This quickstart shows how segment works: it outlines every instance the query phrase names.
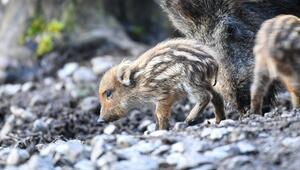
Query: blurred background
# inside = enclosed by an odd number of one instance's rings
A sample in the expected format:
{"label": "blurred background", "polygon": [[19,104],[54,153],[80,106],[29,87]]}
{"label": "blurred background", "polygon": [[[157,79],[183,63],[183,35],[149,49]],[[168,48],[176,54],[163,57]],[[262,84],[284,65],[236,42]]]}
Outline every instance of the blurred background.
{"label": "blurred background", "polygon": [[23,82],[40,78],[52,74],[60,67],[70,61],[77,61],[88,60],[96,56],[110,55],[122,57],[137,56],[149,46],[169,37],[178,35],[169,22],[166,15],[155,0],[80,0],[2,0],[0,6],[0,83],[8,83]]}

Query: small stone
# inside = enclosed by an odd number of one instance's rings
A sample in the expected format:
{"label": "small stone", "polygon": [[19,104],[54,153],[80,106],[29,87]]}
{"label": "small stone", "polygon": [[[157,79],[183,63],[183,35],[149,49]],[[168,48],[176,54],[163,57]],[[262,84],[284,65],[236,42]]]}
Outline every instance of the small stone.
{"label": "small stone", "polygon": [[162,145],[160,146],[155,150],[152,152],[152,155],[161,155],[168,151],[169,149],[170,151],[170,146],[166,145]]}
{"label": "small stone", "polygon": [[137,143],[138,141],[137,139],[132,136],[128,135],[118,135],[117,138],[117,145],[121,147],[128,147],[133,145]]}
{"label": "small stone", "polygon": [[245,142],[239,142],[237,145],[240,151],[240,153],[244,154],[249,153],[255,153],[257,151],[256,147],[249,143]]}
{"label": "small stone", "polygon": [[[255,165],[251,165],[251,160],[250,157],[246,156],[242,155],[244,156],[236,156],[232,158],[230,158],[226,161],[222,162],[220,166],[224,168],[222,169],[255,169]],[[250,163],[250,166],[247,165],[249,165]]]}
{"label": "small stone", "polygon": [[34,84],[31,82],[27,82],[23,84],[21,88],[22,92],[27,92],[33,89],[34,88]]}
{"label": "small stone", "polygon": [[21,163],[28,159],[30,156],[28,152],[26,150],[22,149],[13,149],[8,156],[6,162],[9,165],[16,165]]}
{"label": "small stone", "polygon": [[99,106],[99,103],[97,98],[92,96],[88,97],[87,97],[82,100],[79,105],[81,109],[82,110],[87,112],[91,112],[96,111]]}
{"label": "small stone", "polygon": [[209,136],[209,139],[214,140],[218,140],[222,138],[223,138],[223,136],[229,133],[227,129],[225,128],[206,128],[202,131],[201,135],[202,137]]}
{"label": "small stone", "polygon": [[104,134],[110,135],[114,133],[116,131],[117,127],[115,125],[111,124],[107,126],[104,130]]}
{"label": "small stone", "polygon": [[234,120],[230,119],[225,119],[227,120],[222,120],[219,125],[220,126],[233,126],[237,124],[238,123]]}
{"label": "small stone", "polygon": [[292,138],[293,137],[288,137],[286,138],[282,141],[282,145],[286,147],[292,148],[297,149],[295,148],[300,148],[300,137],[296,137]]}
{"label": "small stone", "polygon": [[45,122],[40,119],[38,119],[34,121],[33,126],[33,131],[38,132],[46,132],[47,130],[47,126]]}
{"label": "small stone", "polygon": [[4,148],[0,147],[0,162],[4,162],[3,163],[7,160],[7,158],[11,152],[12,149],[7,147],[8,148]]}
{"label": "small stone", "polygon": [[142,153],[146,154],[151,152],[158,147],[157,144],[159,145],[157,142],[156,146],[154,143],[143,141],[138,142],[136,145],[132,146],[133,147],[138,151],[141,153]]}
{"label": "small stone", "polygon": [[1,139],[5,138],[7,134],[11,132],[15,124],[15,117],[14,115],[10,115],[5,122],[0,132],[0,139]]}
{"label": "small stone", "polygon": [[92,147],[93,145],[91,154],[90,158],[91,156],[91,161],[95,162],[96,160],[106,152],[111,149],[110,145],[108,145],[109,141],[108,143],[104,138],[105,137],[99,136],[94,138],[93,137],[92,143]]}
{"label": "small stone", "polygon": [[133,145],[132,147],[121,149],[119,149],[115,151],[119,158],[128,160],[136,157],[140,157],[141,155],[141,154]]}
{"label": "small stone", "polygon": [[183,143],[182,142],[178,142],[178,143],[173,144],[171,148],[171,152],[176,152],[183,153],[185,151],[185,147]]}
{"label": "small stone", "polygon": [[87,83],[92,82],[97,80],[97,77],[96,76],[89,68],[85,67],[81,67],[75,71],[73,75],[73,78],[75,82],[80,83]]}
{"label": "small stone", "polygon": [[118,157],[114,154],[112,152],[108,152],[106,153],[97,160],[97,162],[96,162],[99,167],[102,167],[109,164],[116,162],[118,159]]}
{"label": "small stone", "polygon": [[154,123],[153,122],[149,120],[146,120],[142,121],[138,127],[138,129],[140,132],[144,132],[150,124]]}
{"label": "small stone", "polygon": [[36,118],[35,117],[32,112],[28,111],[16,106],[12,106],[11,105],[10,110],[16,117],[21,118],[26,121],[32,121]]}
{"label": "small stone", "polygon": [[111,56],[102,56],[100,57],[96,57],[91,60],[92,66],[92,70],[93,68],[94,73],[98,74],[102,74],[110,68],[115,64],[114,58]]}
{"label": "small stone", "polygon": [[192,170],[216,170],[217,169],[216,165],[212,164],[205,164],[198,167],[190,169]]}
{"label": "small stone", "polygon": [[77,140],[72,140],[65,142],[56,146],[55,151],[59,154],[64,158],[70,161],[71,162],[75,162],[80,158],[85,156],[84,153],[84,147],[81,143],[81,141]]}
{"label": "small stone", "polygon": [[153,132],[155,132],[156,128],[156,124],[154,123],[152,123],[148,125],[147,128],[147,129],[144,133],[144,135],[148,135]]}
{"label": "small stone", "polygon": [[207,150],[204,154],[204,156],[207,156],[215,158],[218,160],[221,160],[225,158],[233,155],[241,153],[240,152],[240,151],[238,147],[235,147],[231,145],[224,145],[226,146],[222,146],[212,149],[214,150],[208,151]]}
{"label": "small stone", "polygon": [[149,134],[149,136],[156,137],[166,136],[165,135],[169,132],[166,130],[157,130],[159,131],[155,131]]}
{"label": "small stone", "polygon": [[94,170],[96,169],[93,163],[90,161],[86,159],[83,159],[76,163],[74,167],[76,168],[74,169],[81,170]]}
{"label": "small stone", "polygon": [[129,160],[121,161],[117,162],[112,165],[111,169],[118,170],[152,170],[159,169],[159,165],[158,165],[157,161],[148,156],[144,156],[142,155],[138,157],[135,157]]}
{"label": "small stone", "polygon": [[49,158],[51,157],[42,157],[37,155],[33,155],[27,163],[25,164],[28,170],[54,170],[54,166],[51,159]]}
{"label": "small stone", "polygon": [[57,74],[60,79],[64,79],[69,76],[73,74],[76,70],[77,68],[78,70],[79,66],[77,63],[71,62],[73,63],[68,63],[64,65],[64,67],[60,70],[59,70]]}
{"label": "small stone", "polygon": [[4,85],[0,86],[0,96],[4,96],[4,95],[8,96],[12,96],[18,93],[21,89],[21,85],[19,84],[6,84],[8,85]]}
{"label": "small stone", "polygon": [[183,122],[177,122],[174,126],[173,130],[178,130],[176,131],[181,130],[182,130],[186,128],[188,126],[187,123]]}

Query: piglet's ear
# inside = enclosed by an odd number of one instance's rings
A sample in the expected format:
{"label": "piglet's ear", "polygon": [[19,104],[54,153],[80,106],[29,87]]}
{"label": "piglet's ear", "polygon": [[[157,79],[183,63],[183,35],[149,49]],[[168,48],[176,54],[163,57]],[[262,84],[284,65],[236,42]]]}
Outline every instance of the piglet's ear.
{"label": "piglet's ear", "polygon": [[134,76],[134,71],[130,68],[131,64],[130,63],[132,62],[128,61],[124,61],[118,66],[117,75],[117,80],[123,85],[127,87],[134,87],[134,79],[133,74]]}

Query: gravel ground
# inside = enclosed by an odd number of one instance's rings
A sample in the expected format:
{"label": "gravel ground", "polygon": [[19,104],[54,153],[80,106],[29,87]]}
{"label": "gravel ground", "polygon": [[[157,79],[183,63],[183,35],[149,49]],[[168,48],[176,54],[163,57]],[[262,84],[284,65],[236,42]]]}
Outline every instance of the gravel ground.
{"label": "gravel ground", "polygon": [[191,109],[191,104],[184,100],[174,106],[172,122],[173,130],[167,131],[156,131],[151,109],[140,108],[131,112],[128,117],[116,122],[108,124],[96,124],[100,107],[97,98],[97,85],[102,73],[110,66],[116,62],[114,57],[106,56],[94,58],[89,62],[68,63],[58,70],[51,76],[35,82],[26,82],[22,84],[6,84],[0,85],[0,169],[70,169],[90,170],[97,169],[131,170],[170,169],[195,169],[199,170],[230,169],[300,169],[300,110],[292,110],[285,108],[289,105],[287,93],[281,94],[278,107],[264,116],[252,115],[242,120],[227,119],[218,125],[214,124],[212,108],[207,108],[203,115],[203,122],[195,126],[186,127],[182,122],[186,113]]}

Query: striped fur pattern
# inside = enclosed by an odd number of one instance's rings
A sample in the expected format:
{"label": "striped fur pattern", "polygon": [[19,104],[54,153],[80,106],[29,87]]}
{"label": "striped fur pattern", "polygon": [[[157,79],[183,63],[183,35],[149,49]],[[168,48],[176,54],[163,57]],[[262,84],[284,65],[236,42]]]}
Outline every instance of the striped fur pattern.
{"label": "striped fur pattern", "polygon": [[[217,123],[224,119],[225,119],[223,107],[223,97],[212,88],[216,84],[218,72],[218,63],[212,56],[205,51],[205,47],[195,40],[181,39],[171,39],[157,45],[153,48],[147,51],[134,61],[125,61],[114,68],[116,73],[117,74],[112,74],[121,84],[120,88],[127,90],[126,98],[124,101],[118,97],[119,103],[126,103],[125,106],[132,105],[128,103],[133,99],[139,100],[138,102],[144,100],[156,102],[156,110],[157,128],[162,129],[168,128],[168,121],[170,114],[172,104],[179,98],[187,95],[197,104],[186,119],[189,124],[196,122],[199,115],[210,101],[215,105]],[[105,88],[108,88],[100,85],[99,95]],[[105,107],[105,103],[100,97],[100,101],[103,107]],[[108,114],[104,112],[100,114],[103,117]],[[105,81],[105,74],[102,81]],[[110,70],[107,74],[111,74]],[[136,103],[136,101],[131,103]]]}
{"label": "striped fur pattern", "polygon": [[293,107],[300,107],[300,20],[298,17],[290,15],[281,15],[272,19],[265,21],[262,25],[257,35],[255,47],[254,46],[255,61],[254,82],[252,86],[251,93],[251,111],[257,113],[261,113],[262,98],[272,81],[278,78],[285,84],[291,96]]}

